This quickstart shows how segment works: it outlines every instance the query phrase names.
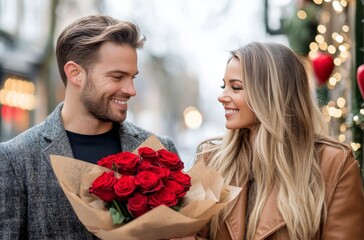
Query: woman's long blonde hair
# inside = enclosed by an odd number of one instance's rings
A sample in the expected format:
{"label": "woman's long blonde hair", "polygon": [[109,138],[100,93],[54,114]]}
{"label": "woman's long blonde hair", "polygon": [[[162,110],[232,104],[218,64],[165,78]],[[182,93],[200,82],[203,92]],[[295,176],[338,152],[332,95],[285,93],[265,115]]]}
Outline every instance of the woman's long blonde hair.
{"label": "woman's long blonde hair", "polygon": [[[248,129],[228,130],[226,135],[222,138],[220,143],[200,154],[209,152],[211,156],[208,161],[208,165],[215,167],[225,179],[225,183],[241,186],[247,183],[249,178],[254,178],[256,198],[249,220],[246,233],[246,239],[252,239],[254,235],[264,205],[273,185],[277,185],[279,189],[278,198],[278,208],[284,219],[291,239],[314,239],[318,237],[321,225],[325,221],[326,213],[324,201],[325,191],[324,181],[320,169],[318,156],[320,143],[335,144],[323,137],[326,130],[325,124],[312,92],[309,81],[305,60],[288,48],[283,45],[275,43],[259,43],[255,42],[232,52],[232,58],[238,58],[242,67],[244,91],[246,92],[249,105],[256,115],[258,122],[258,126],[252,137]],[[223,210],[220,215],[214,217],[211,223],[211,237],[215,240],[221,223],[229,215],[232,205]]]}

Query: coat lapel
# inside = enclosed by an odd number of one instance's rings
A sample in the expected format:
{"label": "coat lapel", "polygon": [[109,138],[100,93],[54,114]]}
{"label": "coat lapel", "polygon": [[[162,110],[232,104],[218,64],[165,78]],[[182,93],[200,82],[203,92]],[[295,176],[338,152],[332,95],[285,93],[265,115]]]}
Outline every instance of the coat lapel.
{"label": "coat lapel", "polygon": [[244,239],[245,233],[245,219],[246,215],[247,197],[247,189],[246,185],[244,186],[243,186],[240,194],[226,222],[226,226],[230,236],[232,240],[239,240]]}
{"label": "coat lapel", "polygon": [[266,239],[266,238],[280,229],[285,226],[285,223],[283,218],[280,212],[279,212],[277,199],[278,193],[279,190],[277,185],[274,185],[272,190],[269,195],[265,204],[262,210],[262,213],[259,221],[254,239]]}
{"label": "coat lapel", "polygon": [[[262,214],[259,221],[254,239],[265,239],[286,225],[283,218],[279,211],[278,206],[277,200],[278,192],[278,187],[275,185],[270,193],[264,206],[262,212]],[[226,222],[226,226],[229,233],[231,239],[236,240],[240,240],[244,239],[245,235],[245,223],[247,200],[247,187],[244,185],[237,201],[234,206],[231,213],[228,218]]]}
{"label": "coat lapel", "polygon": [[64,104],[60,103],[57,107],[48,117],[45,122],[44,132],[42,133],[44,141],[40,144],[44,145],[42,147],[44,156],[49,160],[51,154],[55,155],[59,155],[69,157],[73,157],[72,150],[65,130],[63,124],[61,117],[61,110]]}
{"label": "coat lapel", "polygon": [[121,147],[122,151],[128,151],[132,152],[133,151],[152,134],[146,131],[141,131],[138,127],[126,121],[120,125],[120,139]]}

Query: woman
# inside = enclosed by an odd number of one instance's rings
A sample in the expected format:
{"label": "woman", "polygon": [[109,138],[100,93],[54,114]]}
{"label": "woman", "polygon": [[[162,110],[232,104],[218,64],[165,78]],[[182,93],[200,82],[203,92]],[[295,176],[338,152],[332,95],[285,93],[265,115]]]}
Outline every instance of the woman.
{"label": "woman", "polygon": [[[195,238],[200,239],[215,239],[220,240],[237,239],[364,239],[364,196],[358,163],[348,147],[324,135],[325,127],[322,117],[313,97],[303,59],[285,46],[278,44],[252,43],[232,52],[232,56],[227,65],[222,87],[223,91],[218,100],[224,106],[227,132],[221,139],[208,140],[201,145],[199,159],[204,159],[208,166],[215,167],[224,178],[226,183],[242,187],[242,191],[237,199],[210,222]],[[189,237],[184,239],[194,239]]]}

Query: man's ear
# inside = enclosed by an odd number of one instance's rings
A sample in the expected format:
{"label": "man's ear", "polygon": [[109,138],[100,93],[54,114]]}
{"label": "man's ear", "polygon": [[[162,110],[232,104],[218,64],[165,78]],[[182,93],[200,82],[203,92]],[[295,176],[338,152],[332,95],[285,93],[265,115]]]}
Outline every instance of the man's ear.
{"label": "man's ear", "polygon": [[83,72],[83,68],[79,65],[73,61],[68,61],[64,66],[64,71],[67,77],[68,81],[77,86],[81,86],[82,85],[82,81],[81,74]]}

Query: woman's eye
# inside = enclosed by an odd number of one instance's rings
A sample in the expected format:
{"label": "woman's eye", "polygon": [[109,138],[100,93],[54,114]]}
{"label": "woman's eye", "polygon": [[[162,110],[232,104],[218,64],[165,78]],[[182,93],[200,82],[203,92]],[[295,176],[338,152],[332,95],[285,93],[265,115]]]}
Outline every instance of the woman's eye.
{"label": "woman's eye", "polygon": [[242,90],[243,88],[239,86],[234,86],[234,84],[231,88],[234,90]]}

